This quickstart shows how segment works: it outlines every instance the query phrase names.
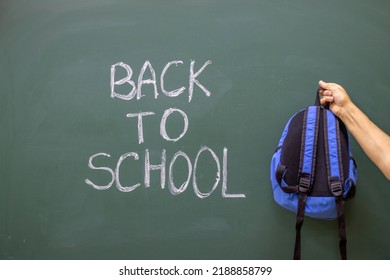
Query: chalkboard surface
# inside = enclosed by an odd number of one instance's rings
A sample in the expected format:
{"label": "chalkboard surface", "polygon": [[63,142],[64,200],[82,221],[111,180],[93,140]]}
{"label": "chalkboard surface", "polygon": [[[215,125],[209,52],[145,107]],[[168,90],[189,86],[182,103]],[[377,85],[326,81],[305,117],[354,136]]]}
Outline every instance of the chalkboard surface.
{"label": "chalkboard surface", "polygon": [[[295,215],[277,206],[273,199],[269,175],[269,164],[285,124],[293,113],[313,103],[319,79],[343,84],[355,102],[382,129],[389,132],[390,2],[383,0],[316,1],[194,0],[136,1],[112,0],[70,1],[48,0],[26,1],[5,1],[0,4],[0,259],[291,259],[293,250]],[[390,259],[390,185],[352,138],[352,147],[358,166],[358,186],[356,198],[346,205],[346,216],[349,259]],[[339,259],[337,222],[306,219],[302,231],[302,257],[306,259]]]}

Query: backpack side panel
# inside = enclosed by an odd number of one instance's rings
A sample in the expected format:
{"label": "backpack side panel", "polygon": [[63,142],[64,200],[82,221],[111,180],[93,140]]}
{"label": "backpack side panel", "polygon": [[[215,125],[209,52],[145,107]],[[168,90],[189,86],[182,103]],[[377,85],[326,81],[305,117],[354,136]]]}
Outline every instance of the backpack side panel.
{"label": "backpack side panel", "polygon": [[288,132],[290,124],[292,120],[295,116],[304,111],[304,109],[302,109],[302,110],[293,115],[289,120],[286,125],[284,129],[281,137],[279,141],[277,150],[274,153],[271,162],[270,174],[270,178],[273,188],[274,189],[279,186],[275,176],[277,167],[281,162],[281,149]]}

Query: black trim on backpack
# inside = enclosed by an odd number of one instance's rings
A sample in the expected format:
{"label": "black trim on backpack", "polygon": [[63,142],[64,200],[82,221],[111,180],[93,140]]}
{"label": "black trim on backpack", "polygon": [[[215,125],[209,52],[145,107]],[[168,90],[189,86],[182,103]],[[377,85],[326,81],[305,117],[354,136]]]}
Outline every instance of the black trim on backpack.
{"label": "black trim on backpack", "polygon": [[343,187],[341,182],[344,182],[343,175],[343,165],[341,157],[341,149],[339,129],[339,121],[337,117],[335,121],[336,127],[337,151],[338,162],[339,172],[340,177],[331,177],[330,166],[328,135],[328,130],[327,132],[328,125],[327,112],[325,109],[323,112],[324,119],[324,124],[325,148],[327,171],[329,184],[328,185],[331,192],[335,197],[335,201],[336,205],[338,222],[339,242],[339,250],[342,261],[347,259],[347,253],[346,242],[347,244],[345,225],[344,206],[343,191]]}
{"label": "black trim on backpack", "polygon": [[315,130],[313,140],[313,150],[311,156],[311,174],[305,173],[302,172],[303,166],[303,162],[307,144],[306,141],[306,128],[308,109],[305,110],[302,133],[301,142],[300,158],[299,169],[299,176],[298,191],[299,195],[295,230],[296,230],[296,234],[293,259],[296,260],[301,259],[301,229],[304,221],[305,209],[307,198],[308,193],[310,193],[313,182],[315,175],[315,171],[317,148],[318,137],[319,123],[319,107],[315,107],[316,112],[315,119]]}

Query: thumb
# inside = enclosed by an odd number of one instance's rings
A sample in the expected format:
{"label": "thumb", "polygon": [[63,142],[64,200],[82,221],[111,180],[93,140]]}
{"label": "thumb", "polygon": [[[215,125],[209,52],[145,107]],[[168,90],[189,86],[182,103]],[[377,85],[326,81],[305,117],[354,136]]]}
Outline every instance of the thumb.
{"label": "thumb", "polygon": [[331,84],[325,82],[321,80],[319,81],[319,85],[321,88],[330,90],[331,88]]}

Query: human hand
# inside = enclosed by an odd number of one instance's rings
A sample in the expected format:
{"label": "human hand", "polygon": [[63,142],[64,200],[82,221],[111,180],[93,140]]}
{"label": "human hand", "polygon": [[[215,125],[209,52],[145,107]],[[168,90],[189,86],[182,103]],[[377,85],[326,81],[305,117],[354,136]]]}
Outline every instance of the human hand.
{"label": "human hand", "polygon": [[320,87],[319,92],[323,97],[320,100],[321,105],[326,105],[324,104],[329,103],[329,108],[336,116],[341,117],[341,116],[352,102],[347,93],[343,87],[335,83],[327,83],[321,80],[319,83]]}

